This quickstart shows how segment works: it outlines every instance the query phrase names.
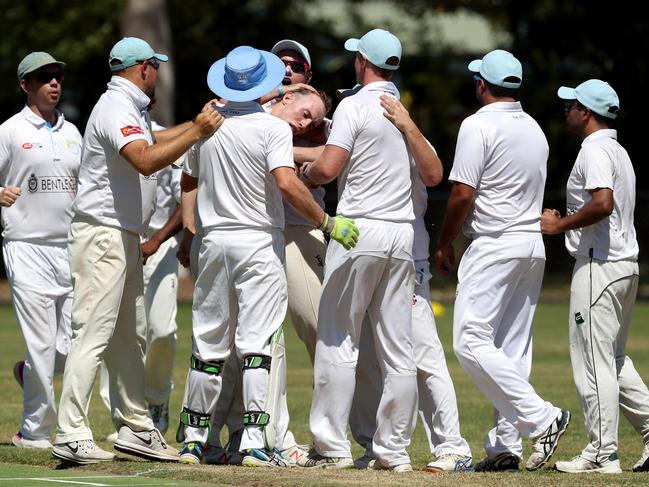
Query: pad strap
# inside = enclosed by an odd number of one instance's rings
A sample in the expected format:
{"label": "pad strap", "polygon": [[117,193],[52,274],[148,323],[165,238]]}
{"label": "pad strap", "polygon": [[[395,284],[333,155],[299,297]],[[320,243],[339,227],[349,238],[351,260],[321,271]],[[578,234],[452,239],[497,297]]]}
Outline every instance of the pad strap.
{"label": "pad strap", "polygon": [[265,426],[269,424],[270,419],[270,415],[264,411],[251,411],[253,410],[244,412],[243,421],[244,427],[255,426]]}
{"label": "pad strap", "polygon": [[255,369],[262,368],[270,372],[271,362],[271,357],[266,355],[250,354],[243,357],[243,365],[242,370],[251,369]]}
{"label": "pad strap", "polygon": [[176,441],[180,442],[184,442],[184,427],[203,428],[210,428],[211,418],[211,414],[196,412],[185,407],[181,410],[179,425],[176,436]]}
{"label": "pad strap", "polygon": [[223,370],[224,365],[224,361],[208,362],[204,362],[192,355],[190,365],[192,369],[204,372],[209,374],[216,375],[220,375]]}

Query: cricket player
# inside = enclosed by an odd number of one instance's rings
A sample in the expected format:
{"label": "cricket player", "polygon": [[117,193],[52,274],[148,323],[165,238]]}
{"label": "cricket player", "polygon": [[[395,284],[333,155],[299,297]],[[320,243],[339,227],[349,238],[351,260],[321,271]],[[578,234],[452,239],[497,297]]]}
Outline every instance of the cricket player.
{"label": "cricket player", "polygon": [[58,420],[56,444],[52,451],[54,456],[65,461],[83,464],[112,460],[114,455],[99,448],[93,440],[87,413],[94,382],[101,359],[105,360],[110,377],[110,400],[114,425],[118,432],[115,449],[154,460],[178,461],[178,452],[167,444],[158,430],[154,428],[144,397],[144,358],[146,339],[140,235],[147,227],[155,205],[156,179],[151,176],[177,159],[197,141],[212,134],[222,124],[223,118],[208,104],[195,119],[170,129],[157,137],[157,143],[153,145],[148,108],[154,95],[158,72],[167,55],[157,53],[143,39],[128,37],[117,42],[110,53],[109,66],[113,74],[107,89],[93,109],[85,131],[79,177],[79,190],[73,204],[73,217],[68,237],[68,248],[75,295],[72,306],[72,343],[64,378]]}
{"label": "cricket player", "polygon": [[208,73],[208,85],[213,92],[229,101],[220,111],[227,120],[218,134],[197,146],[190,154],[184,169],[188,187],[193,178],[201,240],[193,306],[193,351],[177,439],[184,442],[181,457],[182,463],[199,463],[209,435],[210,414],[219,398],[222,385],[222,369],[233,348],[243,367],[242,389],[245,410],[240,448],[244,453],[243,464],[253,466],[286,467],[287,463],[276,449],[265,448],[264,434],[270,419],[267,411],[269,376],[275,365],[271,359],[271,339],[284,320],[287,305],[286,278],[284,270],[283,197],[315,226],[349,249],[358,240],[358,230],[351,219],[327,216],[296,176],[292,156],[292,133],[290,125],[265,112],[259,103],[260,98],[279,84],[285,73],[284,63],[274,54],[247,46],[240,46],[212,65]]}
{"label": "cricket player", "polygon": [[568,424],[571,415],[540,398],[529,382],[532,354],[531,328],[544,270],[545,254],[539,221],[545,183],[548,146],[545,136],[536,121],[525,112],[517,98],[522,81],[522,65],[509,51],[495,50],[468,64],[469,71],[476,73],[474,77],[476,97],[482,108],[463,121],[459,131],[454,162],[449,178],[453,183],[435,256],[436,268],[444,274],[455,261],[453,242],[462,227],[466,236],[472,240],[460,262],[454,312],[454,350],[462,367],[493,404],[497,412],[496,423],[484,443],[488,457],[476,465],[476,470],[516,471],[522,456],[521,435],[533,439],[531,454],[526,464],[527,470],[536,470],[548,462]]}
{"label": "cricket player", "polygon": [[51,428],[57,418],[53,381],[55,372],[61,373],[70,347],[70,316],[72,301],[72,283],[66,246],[67,233],[72,216],[71,206],[77,187],[81,150],[81,134],[56,108],[61,96],[64,64],[45,52],[31,52],[20,62],[17,72],[20,88],[26,96],[26,103],[22,110],[0,125],[0,200],[2,208],[3,255],[15,312],[27,347],[24,362],[16,363],[15,374],[23,387],[23,420],[18,432],[12,439],[12,444],[20,448],[52,448],[50,441]]}
{"label": "cricket player", "polygon": [[397,37],[385,30],[374,29],[359,39],[346,40],[345,49],[356,53],[354,66],[357,81],[362,87],[357,94],[341,101],[333,117],[332,130],[322,155],[313,163],[303,165],[303,178],[314,185],[326,183],[338,177],[339,191],[338,213],[355,219],[362,236],[358,246],[349,252],[332,241],[328,246],[324,279],[318,318],[318,330],[314,371],[314,391],[310,420],[315,450],[300,466],[345,468],[353,465],[350,445],[346,432],[355,385],[355,373],[362,322],[367,312],[375,335],[375,345],[385,382],[377,414],[377,430],[373,438],[374,467],[401,472],[411,471],[410,459],[406,451],[416,419],[415,409],[417,399],[416,368],[411,340],[411,303],[414,280],[412,257],[414,216],[411,195],[410,169],[412,158],[402,134],[383,114],[379,96],[386,95],[399,99],[399,92],[390,80],[401,62],[401,44]]}
{"label": "cricket player", "polygon": [[560,87],[557,94],[565,103],[566,127],[583,141],[567,184],[567,210],[565,218],[556,210],[544,210],[541,220],[541,231],[550,234],[565,232],[566,249],[576,259],[571,284],[569,325],[570,353],[574,379],[581,402],[588,442],[580,454],[571,460],[556,462],[555,467],[559,471],[573,473],[599,472],[604,473],[621,473],[617,435],[620,410],[643,439],[645,446],[641,458],[633,467],[634,471],[649,471],[649,391],[625,350],[639,280],[638,253],[634,217],[636,179],[632,163],[626,151],[617,141],[617,131],[611,128],[618,116],[620,104],[615,90],[606,82],[592,78],[574,88]]}
{"label": "cricket player", "polygon": [[[380,100],[386,116],[405,136],[417,164],[411,166],[412,196],[415,216],[414,229],[413,259],[415,266],[415,289],[412,299],[412,340],[417,370],[417,381],[419,400],[419,413],[423,423],[431,452],[436,458],[425,467],[428,472],[473,471],[472,456],[468,443],[460,434],[459,416],[454,386],[447,367],[442,345],[438,336],[434,317],[430,302],[429,237],[424,221],[428,200],[427,186],[435,186],[441,182],[443,173],[442,165],[434,149],[423,136],[403,105],[399,101],[383,95]],[[354,437],[365,449],[365,454],[353,463],[358,468],[367,468],[375,458],[372,452],[372,438],[376,430],[376,412],[382,388],[381,374],[374,347],[372,329],[366,321],[362,328],[355,391],[350,418],[350,427]]]}

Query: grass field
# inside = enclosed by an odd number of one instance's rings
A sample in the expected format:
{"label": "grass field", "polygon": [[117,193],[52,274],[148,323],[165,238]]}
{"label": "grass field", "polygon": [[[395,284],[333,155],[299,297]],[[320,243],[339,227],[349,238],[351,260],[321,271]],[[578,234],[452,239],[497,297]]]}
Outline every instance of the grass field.
{"label": "grass field", "polygon": [[[238,467],[204,466],[185,466],[145,462],[120,454],[118,461],[98,466],[61,469],[48,452],[20,450],[10,445],[10,438],[18,430],[22,405],[22,392],[12,377],[12,365],[23,356],[24,344],[10,305],[0,305],[0,440],[0,486],[89,485],[138,485],[374,485],[378,483],[392,485],[426,485],[432,482],[442,485],[628,485],[649,484],[649,474],[630,472],[642,449],[642,441],[625,420],[621,419],[619,453],[625,473],[614,477],[597,475],[579,476],[560,474],[550,469],[514,474],[452,474],[434,475],[419,471],[405,476],[384,472],[352,471],[306,471],[299,469],[281,469],[273,470]],[[572,410],[573,420],[552,461],[570,458],[579,453],[586,442],[582,417],[572,379],[567,344],[567,303],[543,303],[538,310],[534,327],[534,353],[532,382],[541,396],[559,406]],[[475,461],[483,458],[482,441],[492,422],[492,407],[459,366],[451,350],[451,308],[447,307],[444,314],[438,317],[439,334],[446,348],[447,358],[458,396],[462,433],[470,443]],[[306,351],[289,325],[286,329],[288,362],[289,406],[291,414],[291,428],[299,442],[309,442],[307,419],[310,407],[312,374]],[[628,343],[628,352],[642,376],[649,381],[649,304],[643,302],[636,305],[632,330]],[[190,306],[182,305],[179,311],[179,344],[174,376],[176,386],[171,399],[172,416],[179,410],[190,351]],[[95,438],[102,447],[110,449],[104,438],[113,431],[110,419],[95,393],[91,404],[90,416]],[[415,468],[421,470],[431,458],[422,428],[419,424],[409,450]],[[166,437],[173,441],[173,424]],[[529,441],[524,452],[529,454]]]}

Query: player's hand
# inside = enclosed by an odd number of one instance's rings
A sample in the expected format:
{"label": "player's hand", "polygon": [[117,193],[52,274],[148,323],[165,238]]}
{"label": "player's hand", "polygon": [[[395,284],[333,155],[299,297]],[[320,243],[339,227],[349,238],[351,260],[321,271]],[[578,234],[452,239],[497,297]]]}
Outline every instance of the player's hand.
{"label": "player's hand", "polygon": [[340,216],[332,217],[334,221],[333,228],[330,233],[330,237],[341,244],[347,251],[356,246],[359,236],[359,231],[353,219]]}
{"label": "player's hand", "polygon": [[385,109],[384,116],[389,120],[402,132],[406,132],[416,127],[407,110],[399,100],[387,95],[381,95],[380,100],[381,106]]}
{"label": "player's hand", "polygon": [[194,121],[194,125],[199,131],[199,136],[202,138],[206,138],[212,135],[223,123],[225,119],[213,106],[209,106],[203,109],[196,117]]}
{"label": "player's hand", "polygon": [[548,209],[544,209],[540,219],[541,231],[545,234],[552,235],[561,233],[562,231],[559,225],[561,220],[561,216],[559,211],[555,209]]}
{"label": "player's hand", "polygon": [[143,258],[143,265],[146,265],[148,258],[156,252],[157,252],[161,244],[157,239],[152,239],[145,242],[141,243],[141,251]]}
{"label": "player's hand", "polygon": [[438,247],[435,253],[435,266],[438,272],[443,275],[448,275],[450,270],[455,264],[455,253],[452,244],[447,245]]}
{"label": "player's hand", "polygon": [[189,268],[190,264],[190,252],[192,241],[194,237],[194,233],[186,228],[183,233],[183,238],[180,244],[176,255],[181,265],[186,268]]}
{"label": "player's hand", "polygon": [[12,186],[5,186],[0,192],[0,206],[4,207],[8,207],[12,206],[21,194],[21,190],[20,187]]}
{"label": "player's hand", "polygon": [[296,164],[297,168],[297,174],[300,180],[309,188],[315,188],[319,186],[319,185],[310,180],[307,174],[313,162],[307,162],[300,164]]}
{"label": "player's hand", "polygon": [[215,98],[216,99],[212,99],[206,103],[203,107],[201,111],[202,112],[208,111],[210,109],[214,109],[218,107],[219,101],[219,100]]}

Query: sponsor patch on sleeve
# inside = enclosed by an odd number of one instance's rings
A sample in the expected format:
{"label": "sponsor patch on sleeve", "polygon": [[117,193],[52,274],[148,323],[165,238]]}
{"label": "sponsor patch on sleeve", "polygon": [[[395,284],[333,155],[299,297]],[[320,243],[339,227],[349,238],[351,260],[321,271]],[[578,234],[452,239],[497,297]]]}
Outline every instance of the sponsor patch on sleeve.
{"label": "sponsor patch on sleeve", "polygon": [[138,126],[129,125],[122,127],[120,130],[123,136],[126,137],[131,135],[142,134],[143,134],[143,132],[142,128]]}

